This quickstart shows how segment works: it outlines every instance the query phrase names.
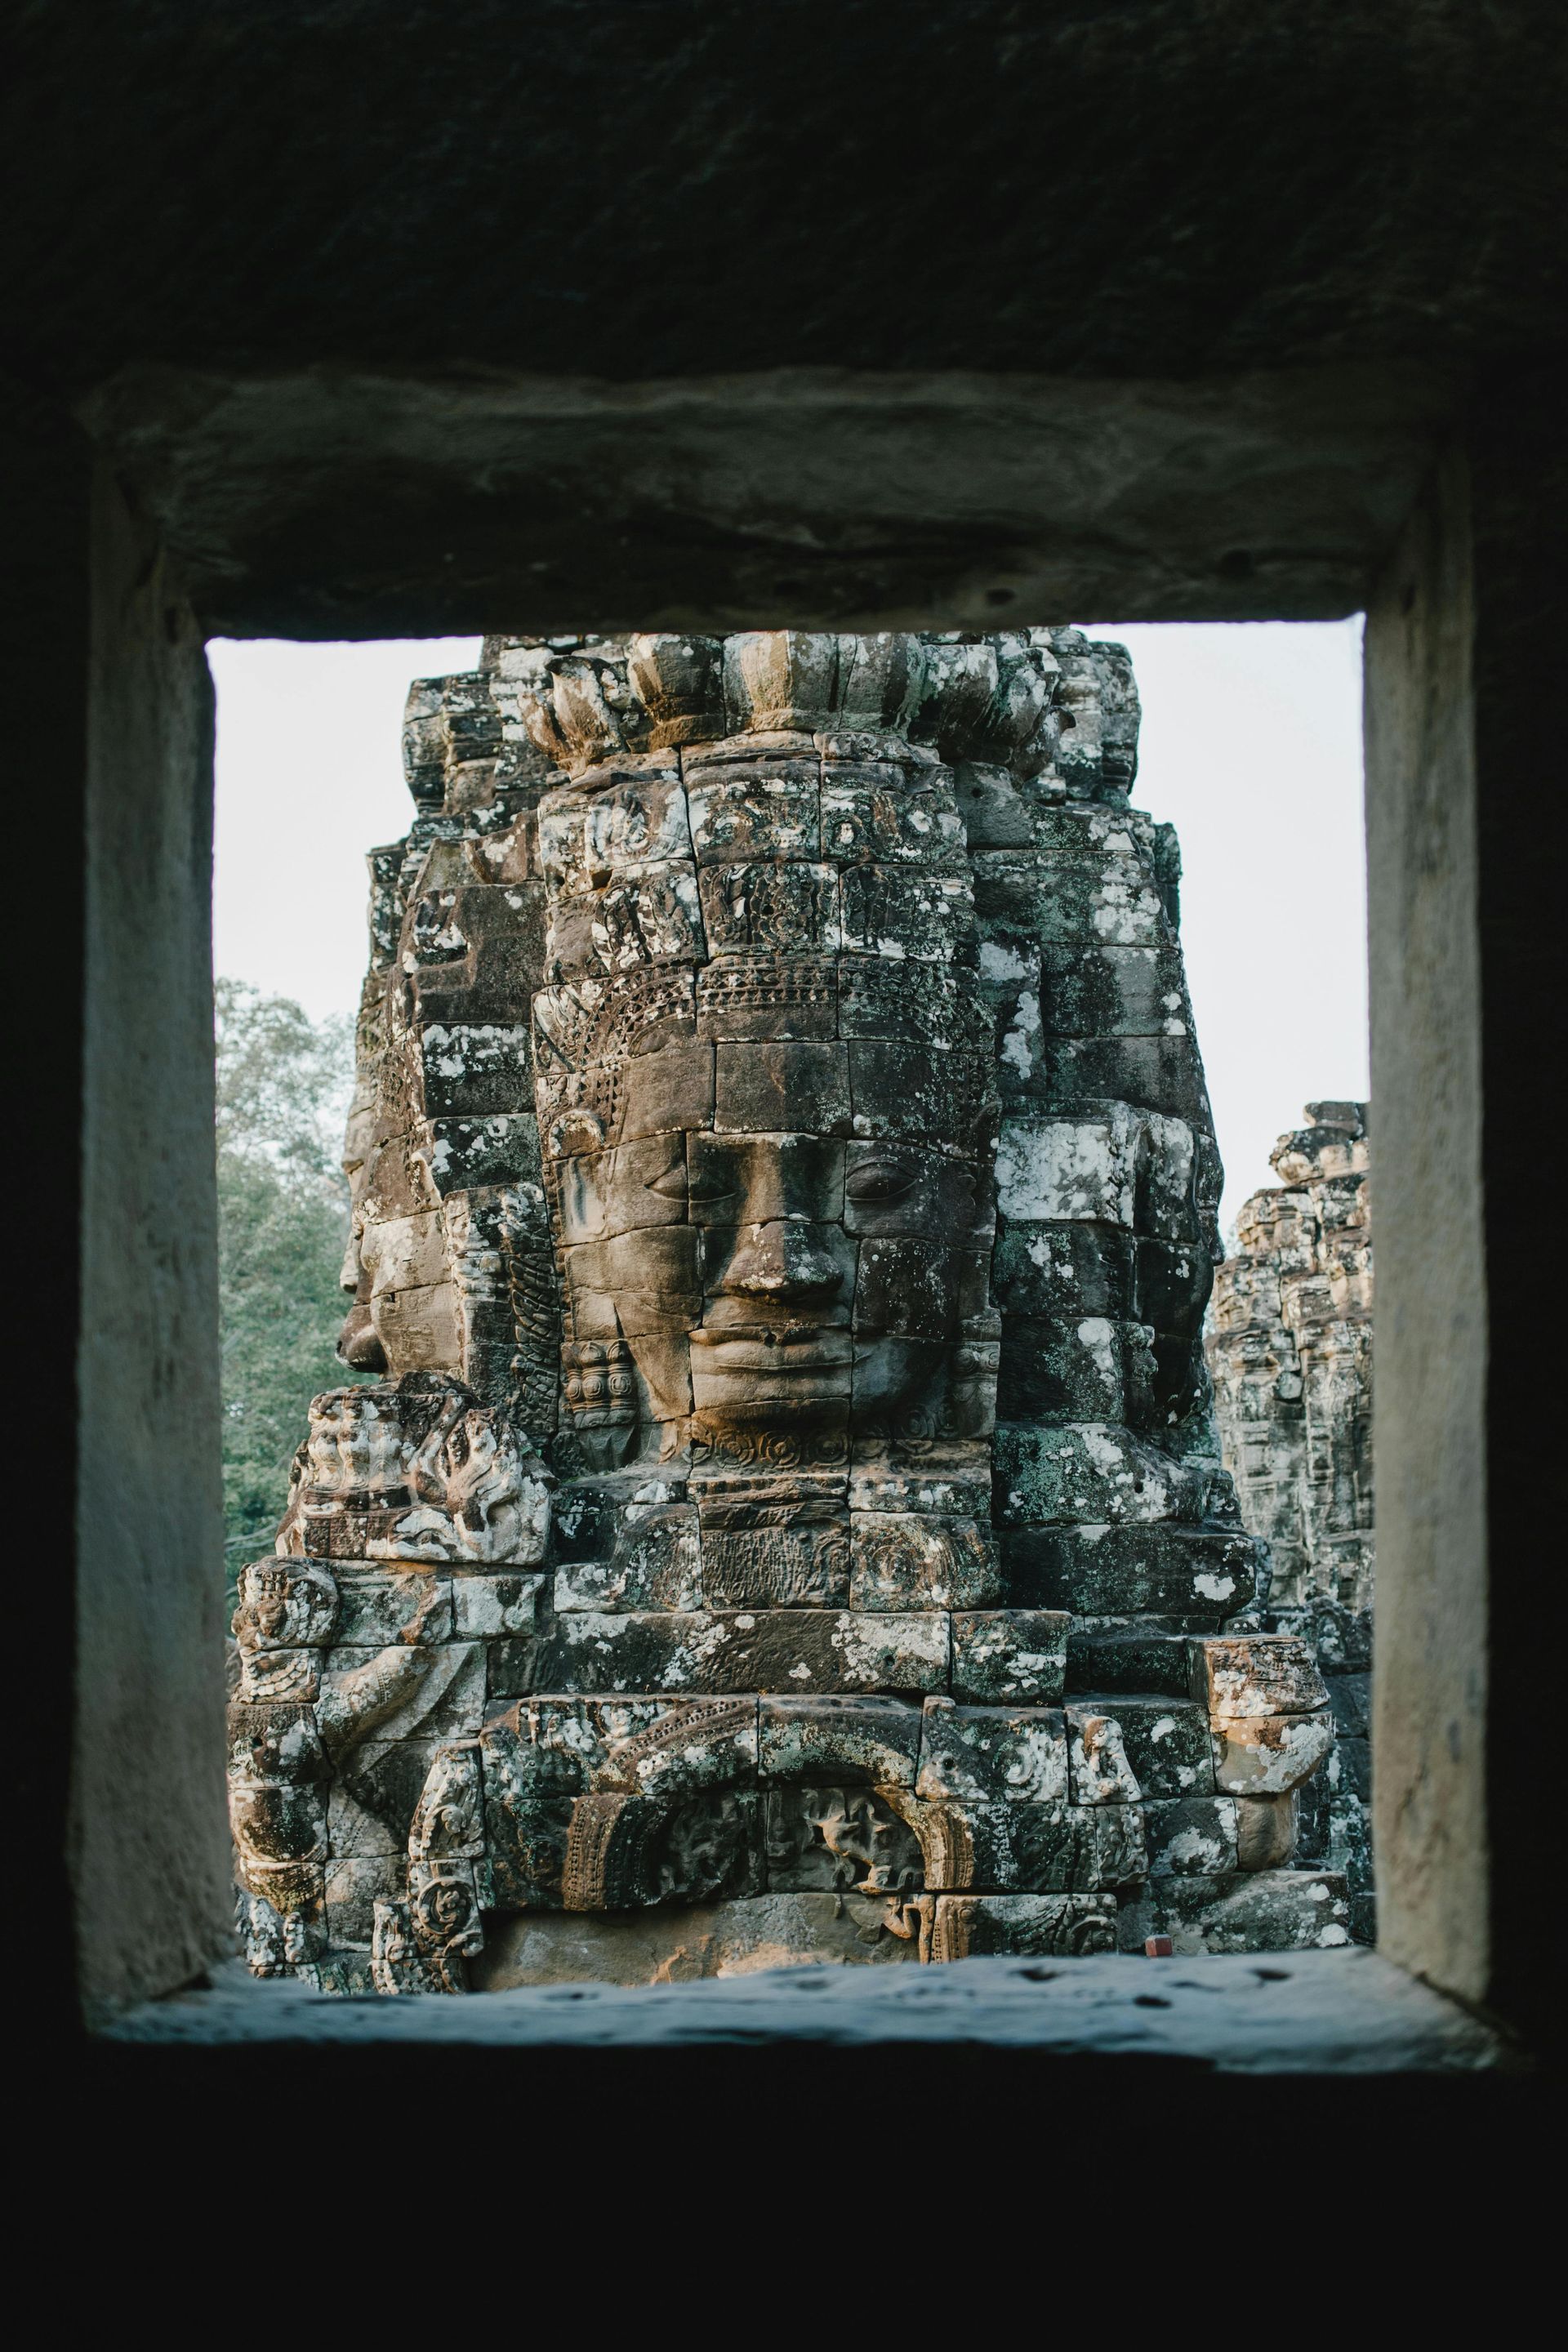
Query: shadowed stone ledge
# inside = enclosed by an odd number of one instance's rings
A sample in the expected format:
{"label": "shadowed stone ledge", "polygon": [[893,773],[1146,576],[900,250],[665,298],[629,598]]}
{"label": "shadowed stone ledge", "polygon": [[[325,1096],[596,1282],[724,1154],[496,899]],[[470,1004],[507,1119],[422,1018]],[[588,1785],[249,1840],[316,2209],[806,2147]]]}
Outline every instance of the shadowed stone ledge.
{"label": "shadowed stone ledge", "polygon": [[326,1998],[295,1979],[252,1979],[238,1961],[216,1973],[211,1987],[139,2006],[99,2024],[107,2043],[199,2047],[310,2044],[325,2049],[370,2045],[650,2051],[711,2046],[976,2044],[1060,2056],[1183,2060],[1236,2074],[1475,2074],[1509,2069],[1502,2041],[1473,2015],[1370,1951],[1357,1950],[1162,1961],[1107,1956],[1057,1961],[983,1958],[957,1968],[884,1970],[797,1969],[652,1989],[589,1985],[525,1988],[459,2002],[427,1994],[393,2000]]}
{"label": "shadowed stone ledge", "polygon": [[83,421],[169,539],[211,633],[325,638],[428,634],[435,629],[479,628],[769,628],[784,614],[798,625],[863,629],[1016,626],[1077,611],[1222,620],[1337,617],[1356,608],[1451,419],[1457,391],[1441,369],[1352,364],[1170,382],[802,368],[632,383],[472,368],[420,375],[317,367],[262,377],[146,366],[123,369],[83,404]]}

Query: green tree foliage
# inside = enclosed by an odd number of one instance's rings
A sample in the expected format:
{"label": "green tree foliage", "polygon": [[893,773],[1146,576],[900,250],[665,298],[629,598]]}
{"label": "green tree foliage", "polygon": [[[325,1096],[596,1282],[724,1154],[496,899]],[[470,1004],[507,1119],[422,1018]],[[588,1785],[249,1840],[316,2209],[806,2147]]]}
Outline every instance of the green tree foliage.
{"label": "green tree foliage", "polygon": [[289,1465],[304,1432],[310,1398],[349,1377],[332,1351],[345,1307],[339,1278],[349,1224],[348,1190],[337,1162],[353,1076],[353,1023],[344,1017],[314,1024],[296,1003],[224,979],[216,985],[216,1147],[219,1212],[226,1556],[230,1583],[246,1559],[268,1549],[286,1496]]}

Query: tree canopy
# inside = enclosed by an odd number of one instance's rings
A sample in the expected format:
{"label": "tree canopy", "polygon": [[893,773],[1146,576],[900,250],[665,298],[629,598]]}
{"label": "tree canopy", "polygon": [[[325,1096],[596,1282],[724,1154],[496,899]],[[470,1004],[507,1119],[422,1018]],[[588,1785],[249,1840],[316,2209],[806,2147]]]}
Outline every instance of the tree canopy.
{"label": "tree canopy", "polygon": [[305,1431],[310,1397],[349,1377],[332,1351],[346,1304],[339,1281],[349,1225],[349,1192],[337,1161],[353,1078],[353,1030],[347,1016],[313,1023],[298,1004],[229,979],[216,982],[217,1162],[226,1568],[231,1583],[244,1560],[268,1549],[285,1501],[289,1461]]}

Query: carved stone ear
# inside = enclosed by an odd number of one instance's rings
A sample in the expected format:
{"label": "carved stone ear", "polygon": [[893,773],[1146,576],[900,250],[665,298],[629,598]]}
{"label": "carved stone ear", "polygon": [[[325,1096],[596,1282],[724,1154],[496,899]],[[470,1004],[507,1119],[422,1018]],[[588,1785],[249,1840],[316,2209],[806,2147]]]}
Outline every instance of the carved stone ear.
{"label": "carved stone ear", "polygon": [[597,1152],[604,1148],[605,1138],[603,1123],[592,1111],[574,1109],[563,1114],[551,1123],[545,1139],[548,1151],[552,1158],[563,1159]]}

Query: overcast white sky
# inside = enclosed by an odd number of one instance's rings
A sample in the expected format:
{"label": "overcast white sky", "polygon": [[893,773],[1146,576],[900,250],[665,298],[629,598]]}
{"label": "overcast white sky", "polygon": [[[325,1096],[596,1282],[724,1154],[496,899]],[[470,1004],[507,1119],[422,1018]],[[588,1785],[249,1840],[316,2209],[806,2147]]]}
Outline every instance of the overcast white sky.
{"label": "overcast white sky", "polygon": [[[1135,803],[1178,827],[1184,856],[1183,933],[1191,992],[1227,1177],[1222,1216],[1227,1224],[1249,1191],[1276,1181],[1266,1155],[1310,1097],[1363,1097],[1368,1091],[1360,711],[1361,625],[1085,625],[1131,647],[1144,710]],[[475,667],[479,638],[325,645],[218,641],[208,647],[218,692],[216,970],[297,1000],[314,1016],[355,1010],[364,962],[365,851],[405,832],[412,813],[399,763],[401,713],[409,678]]]}

